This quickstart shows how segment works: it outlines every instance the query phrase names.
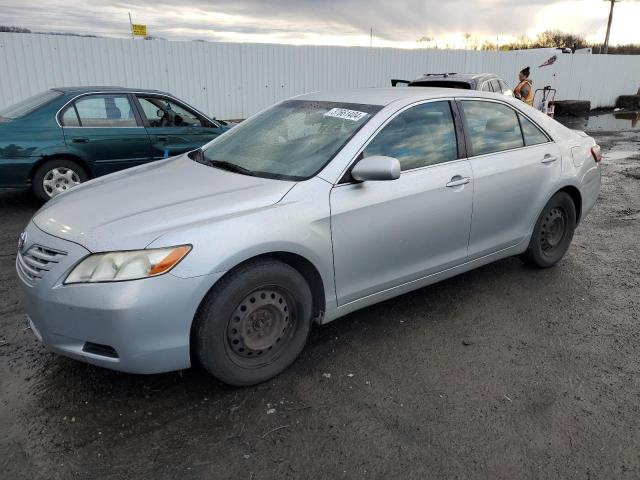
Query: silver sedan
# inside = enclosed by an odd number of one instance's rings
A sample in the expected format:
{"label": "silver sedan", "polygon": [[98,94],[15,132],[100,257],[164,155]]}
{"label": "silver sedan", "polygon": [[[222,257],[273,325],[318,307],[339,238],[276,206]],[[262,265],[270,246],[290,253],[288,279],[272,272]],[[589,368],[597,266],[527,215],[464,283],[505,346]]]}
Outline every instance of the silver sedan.
{"label": "silver sedan", "polygon": [[569,248],[575,228],[595,204],[600,188],[600,150],[591,137],[564,127],[521,102],[491,93],[429,88],[345,90],[299,96],[266,109],[194,152],[92,180],[46,203],[21,234],[16,265],[24,305],[34,334],[52,351],[96,365],[133,373],[154,373],[186,368],[196,361],[222,381],[234,385],[249,385],[267,380],[287,368],[304,348],[313,321],[322,325],[348,313],[515,254],[534,267],[548,268],[559,262]]}

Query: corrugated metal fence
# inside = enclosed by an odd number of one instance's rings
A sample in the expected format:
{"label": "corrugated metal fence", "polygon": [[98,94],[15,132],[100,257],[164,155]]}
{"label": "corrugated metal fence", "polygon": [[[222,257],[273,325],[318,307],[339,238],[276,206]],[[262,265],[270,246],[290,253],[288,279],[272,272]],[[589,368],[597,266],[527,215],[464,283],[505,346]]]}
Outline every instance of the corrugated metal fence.
{"label": "corrugated metal fence", "polygon": [[593,108],[613,105],[618,95],[635,93],[640,86],[640,56],[588,55],[558,54],[558,61],[550,66],[539,68],[554,52],[546,49],[525,51],[497,52],[450,50],[408,50],[381,48],[153,41],[123,39],[85,38],[48,35],[0,33],[0,108],[51,87],[75,85],[116,85],[169,91],[207,113],[220,118],[244,118],[273,103],[297,94],[342,87],[388,86],[391,78],[413,79],[426,72],[494,72],[515,86],[518,70],[530,64],[535,87],[551,84],[557,88],[559,98],[591,100]]}

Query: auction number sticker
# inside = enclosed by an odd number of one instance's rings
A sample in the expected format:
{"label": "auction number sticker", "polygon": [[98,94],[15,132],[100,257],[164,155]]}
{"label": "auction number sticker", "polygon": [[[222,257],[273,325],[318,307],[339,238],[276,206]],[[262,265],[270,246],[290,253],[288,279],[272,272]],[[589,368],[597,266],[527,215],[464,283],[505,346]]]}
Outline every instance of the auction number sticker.
{"label": "auction number sticker", "polygon": [[365,112],[357,111],[348,109],[338,108],[333,108],[324,114],[324,116],[339,118],[354,121],[358,121],[368,114]]}

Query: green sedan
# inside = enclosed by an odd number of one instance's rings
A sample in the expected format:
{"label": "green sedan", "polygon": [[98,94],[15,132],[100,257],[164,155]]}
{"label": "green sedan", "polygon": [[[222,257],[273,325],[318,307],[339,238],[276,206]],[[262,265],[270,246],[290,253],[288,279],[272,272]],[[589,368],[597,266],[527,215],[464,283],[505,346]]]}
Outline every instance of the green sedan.
{"label": "green sedan", "polygon": [[0,110],[0,188],[17,188],[31,186],[35,195],[44,200],[51,198],[86,180],[123,169],[197,149],[233,126],[226,122],[210,118],[169,94],[154,90],[130,89],[118,87],[76,87],[52,89]]}

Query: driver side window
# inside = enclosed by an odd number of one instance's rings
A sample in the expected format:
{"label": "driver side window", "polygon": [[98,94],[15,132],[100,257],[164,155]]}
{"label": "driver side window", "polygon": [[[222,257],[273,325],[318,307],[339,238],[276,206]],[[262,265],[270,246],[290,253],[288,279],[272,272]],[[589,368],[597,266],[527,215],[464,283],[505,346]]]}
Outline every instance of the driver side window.
{"label": "driver side window", "polygon": [[364,157],[381,155],[397,158],[403,171],[405,171],[455,160],[458,158],[457,141],[454,122],[449,101],[439,101],[417,105],[402,112],[392,119],[364,149]]}
{"label": "driver side window", "polygon": [[173,102],[161,97],[146,97],[138,96],[138,100],[147,119],[150,127],[175,127],[198,126],[205,126],[199,116],[192,112]]}

